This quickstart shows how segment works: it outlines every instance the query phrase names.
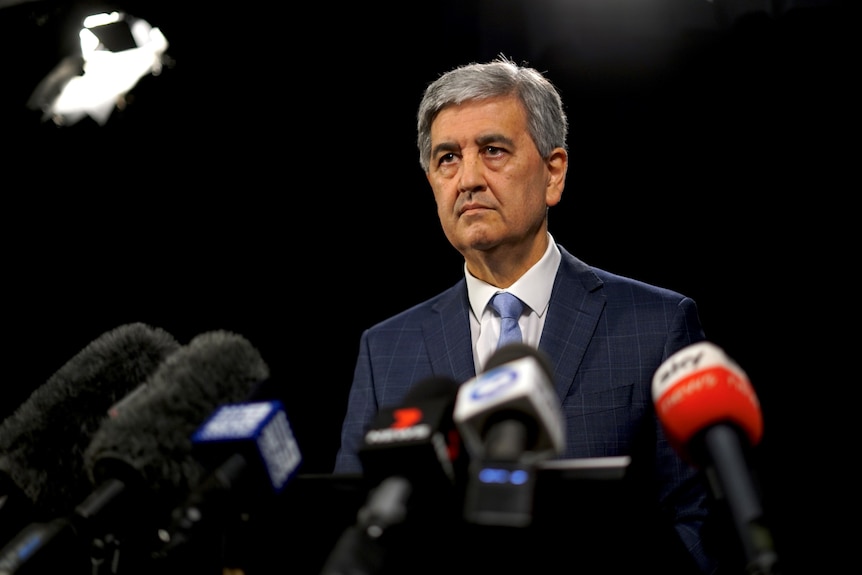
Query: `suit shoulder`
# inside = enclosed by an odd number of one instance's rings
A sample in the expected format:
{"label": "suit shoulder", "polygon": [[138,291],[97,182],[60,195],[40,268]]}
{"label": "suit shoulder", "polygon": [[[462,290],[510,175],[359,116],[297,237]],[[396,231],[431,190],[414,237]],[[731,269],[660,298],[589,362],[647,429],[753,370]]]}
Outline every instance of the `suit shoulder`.
{"label": "suit shoulder", "polygon": [[678,301],[691,298],[675,290],[626,276],[610,272],[596,268],[593,269],[597,276],[601,278],[606,289],[612,292],[623,291],[646,297],[653,297],[658,299]]}
{"label": "suit shoulder", "polygon": [[563,247],[559,246],[563,258],[564,272],[575,278],[589,291],[604,289],[607,297],[614,298],[618,296],[633,296],[638,299],[656,299],[678,303],[683,300],[691,300],[686,295],[666,287],[660,286],[615,273],[590,265],[574,256]]}
{"label": "suit shoulder", "polygon": [[386,331],[392,329],[401,330],[411,325],[419,326],[424,321],[430,317],[439,313],[444,308],[462,297],[466,300],[466,289],[465,282],[463,279],[451,287],[431,297],[380,321],[370,327],[368,331]]}

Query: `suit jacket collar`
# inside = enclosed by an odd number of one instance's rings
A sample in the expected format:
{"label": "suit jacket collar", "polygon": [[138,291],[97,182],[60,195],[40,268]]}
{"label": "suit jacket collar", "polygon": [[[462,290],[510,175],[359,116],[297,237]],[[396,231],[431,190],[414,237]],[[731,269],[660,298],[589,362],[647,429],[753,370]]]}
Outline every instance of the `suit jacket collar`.
{"label": "suit jacket collar", "polygon": [[548,313],[538,348],[546,353],[550,359],[555,376],[555,387],[561,399],[567,396],[605,306],[605,297],[602,290],[603,282],[590,267],[560,246],[562,258],[553,287]]}
{"label": "suit jacket collar", "polygon": [[469,319],[470,310],[465,281],[462,277],[455,285],[444,292],[431,309],[435,312],[425,320],[422,327],[433,371],[437,374],[451,373],[453,378],[461,384],[475,375]]}
{"label": "suit jacket collar", "polygon": [[[558,245],[562,258],[556,275],[547,316],[539,347],[550,358],[555,376],[555,386],[561,398],[566,397],[594,332],[605,304],[601,279],[583,262]],[[433,372],[440,374],[450,373],[457,382],[462,383],[475,376],[469,320],[469,305],[464,278],[442,294],[433,307],[433,313],[422,325]]]}

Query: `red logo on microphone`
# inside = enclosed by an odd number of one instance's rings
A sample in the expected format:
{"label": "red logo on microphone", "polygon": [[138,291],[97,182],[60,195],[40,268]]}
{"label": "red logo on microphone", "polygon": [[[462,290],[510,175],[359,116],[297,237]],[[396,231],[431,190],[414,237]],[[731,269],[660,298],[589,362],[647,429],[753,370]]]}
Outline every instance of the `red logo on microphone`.
{"label": "red logo on microphone", "polygon": [[393,428],[398,429],[411,427],[422,421],[423,415],[421,409],[414,407],[393,410],[393,417],[394,421],[390,427]]}

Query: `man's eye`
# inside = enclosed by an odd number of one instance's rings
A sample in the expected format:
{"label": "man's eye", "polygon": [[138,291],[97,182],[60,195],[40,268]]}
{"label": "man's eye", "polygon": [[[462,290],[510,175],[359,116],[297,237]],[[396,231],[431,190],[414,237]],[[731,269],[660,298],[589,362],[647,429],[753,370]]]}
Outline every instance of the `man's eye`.
{"label": "man's eye", "polygon": [[442,155],[439,159],[439,163],[442,164],[450,163],[456,159],[456,156],[452,153]]}
{"label": "man's eye", "polygon": [[503,149],[498,147],[492,146],[486,146],[485,149],[485,155],[492,156],[497,156],[502,154],[503,153]]}

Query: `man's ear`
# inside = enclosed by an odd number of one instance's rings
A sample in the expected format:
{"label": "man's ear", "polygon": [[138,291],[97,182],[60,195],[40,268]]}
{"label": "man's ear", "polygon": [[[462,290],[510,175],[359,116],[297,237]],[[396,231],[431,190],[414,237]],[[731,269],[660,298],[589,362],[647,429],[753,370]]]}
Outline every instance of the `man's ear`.
{"label": "man's ear", "polygon": [[559,147],[554,149],[546,161],[546,165],[548,170],[548,177],[546,189],[546,205],[553,206],[560,202],[564,187],[568,164],[568,152],[564,149]]}

